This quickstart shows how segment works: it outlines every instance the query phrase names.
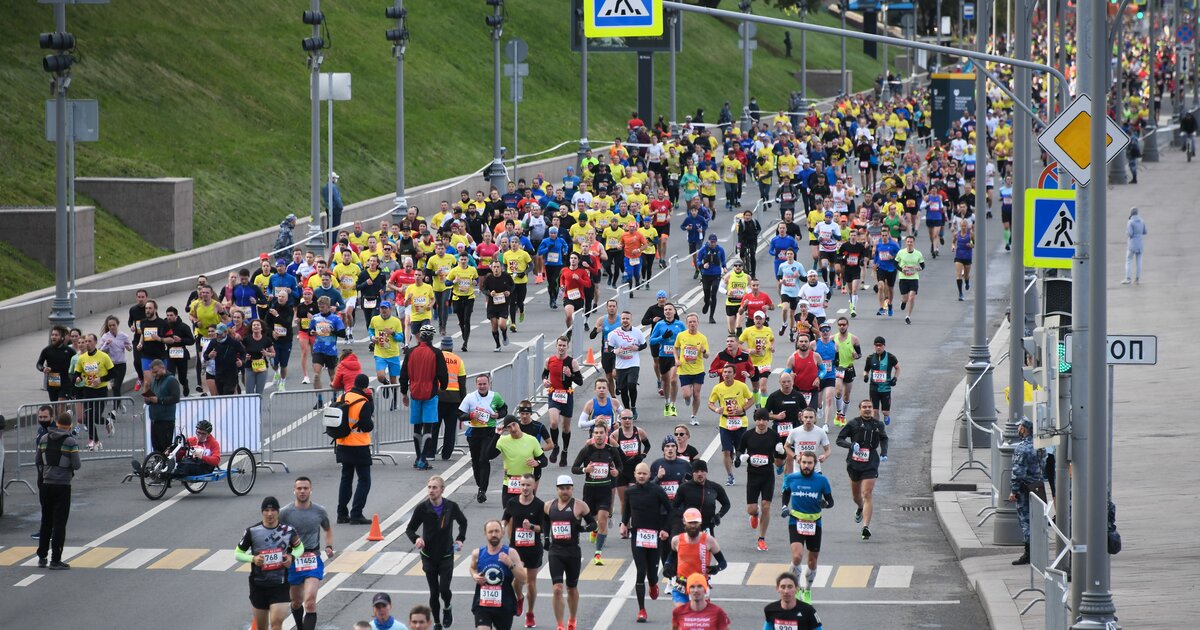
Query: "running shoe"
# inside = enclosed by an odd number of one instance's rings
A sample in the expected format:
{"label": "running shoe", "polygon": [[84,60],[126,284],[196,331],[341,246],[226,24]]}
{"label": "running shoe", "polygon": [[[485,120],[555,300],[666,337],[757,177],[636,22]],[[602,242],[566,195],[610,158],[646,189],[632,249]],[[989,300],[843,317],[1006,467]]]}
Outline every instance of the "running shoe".
{"label": "running shoe", "polygon": [[700,423],[697,417],[698,416],[692,415],[690,419],[690,425],[693,426],[699,426]]}
{"label": "running shoe", "polygon": [[277,387],[277,391],[280,392],[285,392],[286,390],[286,381],[282,380],[280,380]]}
{"label": "running shoe", "polygon": [[487,499],[485,490],[478,490],[476,497],[476,501],[479,503],[484,503]]}
{"label": "running shoe", "polygon": [[857,315],[855,307],[852,304],[849,308],[849,310],[851,318],[856,318]]}
{"label": "running shoe", "polygon": [[866,541],[871,538],[871,533],[868,526],[864,526],[861,532],[861,536],[862,540]]}
{"label": "running shoe", "polygon": [[565,450],[561,453],[559,462],[561,467],[567,466],[567,462],[568,456],[567,452]]}
{"label": "running shoe", "polygon": [[786,505],[782,507],[780,516],[784,518],[788,517],[790,514],[790,508]]}
{"label": "running shoe", "polygon": [[515,324],[511,323],[509,325],[509,332],[517,332],[517,328]]}
{"label": "running shoe", "polygon": [[646,613],[645,609],[640,609],[637,614],[636,621],[638,623],[646,623],[648,619],[647,613]]}
{"label": "running shoe", "polygon": [[525,613],[525,628],[536,628],[536,623],[534,615],[535,614],[531,611]]}
{"label": "running shoe", "polygon": [[593,544],[595,544],[597,537],[597,532],[593,531],[589,533],[589,542]]}
{"label": "running shoe", "polygon": [[103,449],[103,445],[101,441],[97,440],[95,443],[94,448],[95,451],[99,451]]}
{"label": "running shoe", "polygon": [[757,542],[757,550],[765,552],[769,550],[766,542],[764,538],[759,538]]}
{"label": "running shoe", "polygon": [[881,308],[877,310],[876,315],[877,316],[883,316],[885,313],[885,308]]}
{"label": "running shoe", "polygon": [[665,403],[667,404],[664,404],[664,409],[663,413],[664,417],[668,417],[671,416],[671,407],[669,403]]}
{"label": "running shoe", "polygon": [[735,480],[734,475],[730,474],[729,474],[726,481],[725,485],[731,487],[735,485]]}
{"label": "running shoe", "polygon": [[443,626],[448,628],[452,625],[453,617],[451,609],[448,606],[442,610]]}
{"label": "running shoe", "polygon": [[594,553],[593,562],[594,566],[602,566],[604,565],[601,552],[598,551]]}
{"label": "running shoe", "polygon": [[565,630],[564,624],[560,623],[556,625],[556,630]]}
{"label": "running shoe", "polygon": [[958,296],[958,301],[962,302],[963,300],[964,302],[964,296],[960,293]]}
{"label": "running shoe", "polygon": [[759,523],[759,519],[758,515],[752,515],[749,517],[750,527],[752,529],[757,529]]}
{"label": "running shoe", "polygon": [[900,307],[901,312],[902,311],[906,310],[906,300],[902,300]]}
{"label": "running shoe", "polygon": [[855,517],[855,523],[861,523],[863,516],[863,508],[859,507],[856,512]]}
{"label": "running shoe", "polygon": [[659,587],[657,582],[652,582],[649,586],[649,595],[651,600],[657,600],[659,596]]}
{"label": "running shoe", "polygon": [[567,626],[567,630],[576,630],[576,620],[573,618],[569,618],[568,621]]}
{"label": "running shoe", "polygon": [[779,332],[780,336],[781,335],[786,331],[786,324],[782,326],[781,325]]}
{"label": "running shoe", "polygon": [[804,603],[811,605],[812,601],[812,597],[811,590],[806,588],[801,591],[800,598]]}
{"label": "running shoe", "polygon": [[892,317],[894,313],[892,306],[889,304],[887,308],[887,316]]}
{"label": "running shoe", "polygon": [[523,614],[524,598],[517,598],[517,608],[516,612],[513,616],[519,616]]}
{"label": "running shoe", "polygon": [[139,378],[135,384],[134,388],[133,388],[135,392],[140,391],[142,386],[142,382]]}
{"label": "running shoe", "polygon": [[[525,314],[523,310],[518,313],[518,321],[519,323],[523,323],[525,318]],[[515,328],[512,330],[515,331]]]}
{"label": "running shoe", "polygon": [[905,319],[905,323],[909,325],[911,325],[911,318],[910,316],[906,316]]}
{"label": "running shoe", "polygon": [[302,379],[301,383],[307,385],[307,384],[311,384],[311,378],[307,376],[306,376]]}
{"label": "running shoe", "polygon": [[891,419],[890,415],[886,415],[885,414],[884,419],[885,426],[890,426]]}

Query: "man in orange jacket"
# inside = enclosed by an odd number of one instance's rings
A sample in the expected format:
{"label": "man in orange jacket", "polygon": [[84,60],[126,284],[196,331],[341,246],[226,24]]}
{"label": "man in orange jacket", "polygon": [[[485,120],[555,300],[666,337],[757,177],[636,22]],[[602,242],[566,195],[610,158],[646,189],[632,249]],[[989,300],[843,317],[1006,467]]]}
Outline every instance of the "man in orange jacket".
{"label": "man in orange jacket", "polygon": [[[342,524],[371,524],[370,520],[365,518],[363,510],[371,487],[371,432],[374,428],[373,415],[374,407],[372,394],[368,388],[370,378],[360,373],[355,378],[352,388],[344,394],[348,407],[347,412],[349,419],[350,432],[347,436],[336,440],[335,452],[336,460],[342,467],[341,481],[337,509],[337,523]],[[358,483],[354,488],[354,478],[357,473]]]}

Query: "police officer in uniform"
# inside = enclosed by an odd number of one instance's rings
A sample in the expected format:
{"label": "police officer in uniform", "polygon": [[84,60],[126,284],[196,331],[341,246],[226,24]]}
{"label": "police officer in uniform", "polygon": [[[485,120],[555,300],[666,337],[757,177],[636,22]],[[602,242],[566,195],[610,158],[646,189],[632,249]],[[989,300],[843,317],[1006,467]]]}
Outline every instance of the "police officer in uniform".
{"label": "police officer in uniform", "polygon": [[1024,542],[1024,552],[1018,559],[1012,562],[1013,565],[1024,565],[1030,562],[1029,550],[1030,544],[1029,495],[1036,494],[1044,503],[1046,499],[1044,488],[1044,450],[1034,448],[1032,436],[1032,422],[1027,418],[1022,418],[1018,428],[1019,440],[1015,446],[1012,458],[1011,483],[1011,490],[1008,500],[1016,503],[1017,514]]}

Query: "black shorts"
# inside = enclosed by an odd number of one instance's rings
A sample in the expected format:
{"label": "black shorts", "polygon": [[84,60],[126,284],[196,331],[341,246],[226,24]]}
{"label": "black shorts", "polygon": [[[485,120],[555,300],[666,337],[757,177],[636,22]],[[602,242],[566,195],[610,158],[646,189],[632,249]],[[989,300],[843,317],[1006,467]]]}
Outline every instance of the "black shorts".
{"label": "black shorts", "polygon": [[740,304],[736,305],[731,305],[727,303],[725,307],[726,315],[731,317],[733,316],[737,316],[740,310]]}
{"label": "black shorts", "polygon": [[548,409],[558,410],[561,414],[567,418],[568,424],[573,415],[573,393],[567,393],[566,402],[558,402],[553,399],[553,394],[559,392],[556,392],[548,394]]}
{"label": "black shorts", "polygon": [[968,265],[968,266],[972,264],[972,258],[959,258],[957,257],[953,259],[955,263],[964,265]]}
{"label": "black shorts", "polygon": [[1012,223],[1012,212],[1011,208],[1009,209],[1003,209],[1002,207],[1001,213],[1002,223]]}
{"label": "black shorts", "polygon": [[927,227],[942,227],[944,224],[944,220],[937,219],[933,220],[927,219],[926,222]]}
{"label": "black shorts", "polygon": [[911,292],[915,294],[918,293],[919,283],[919,279],[899,279],[899,291],[901,295],[906,295]]}
{"label": "black shorts", "polygon": [[831,252],[827,251],[819,251],[819,260],[827,260],[832,263],[836,263],[838,259],[838,252],[834,251]]}
{"label": "black shorts", "polygon": [[259,610],[268,610],[273,604],[281,604],[290,602],[290,586],[286,583],[268,586],[258,585],[252,582],[250,584],[249,598],[253,608]]}
{"label": "black shorts", "polygon": [[582,499],[586,503],[593,513],[597,513],[602,510],[607,512],[612,513],[612,503],[613,485],[611,483],[602,485],[598,484],[590,485],[584,484]]}
{"label": "black shorts", "polygon": [[881,269],[877,269],[876,276],[878,281],[886,284],[889,288],[895,286],[897,277],[897,272],[894,270],[888,271]]}
{"label": "black shorts", "polygon": [[572,300],[568,300],[564,300],[564,307],[569,306],[573,307],[577,311],[583,311],[585,304],[585,299]]}
{"label": "black shorts", "polygon": [[579,545],[571,547],[556,549],[552,548],[549,552],[548,563],[552,584],[565,583],[568,588],[577,588],[582,566],[582,561]]}
{"label": "black shorts", "polygon": [[765,474],[747,474],[746,489],[746,501],[747,505],[754,504],[763,501],[770,503],[775,493],[775,476],[769,465],[765,468],[769,471]]}
{"label": "black shorts", "polygon": [[820,380],[820,385],[821,389],[831,388],[836,387],[836,378],[825,378]]}
{"label": "black shorts", "polygon": [[787,304],[791,310],[795,311],[797,309],[798,301],[798,296],[794,297],[793,296],[781,295],[780,300],[781,304]]}
{"label": "black shorts", "polygon": [[856,281],[861,279],[861,267],[857,266],[843,266],[843,280],[847,282],[852,281]]}
{"label": "black shorts", "polygon": [[496,628],[511,629],[513,626],[514,610],[505,606],[495,607],[485,607],[478,604],[474,604],[471,609],[474,619],[474,627]]}
{"label": "black shorts", "polygon": [[526,568],[535,569],[540,567],[543,562],[544,552],[540,543],[530,547],[511,547],[516,550],[518,555],[521,559],[523,564]]}
{"label": "black shorts", "polygon": [[867,479],[878,479],[878,467],[874,467],[861,470],[857,469],[852,466],[848,465],[847,470],[848,475],[851,482],[858,482]]}
{"label": "black shorts", "polygon": [[415,337],[419,335],[420,328],[426,324],[433,324],[433,318],[417,321],[410,321],[410,328],[411,334]]}
{"label": "black shorts", "polygon": [[788,526],[789,536],[789,542],[793,544],[803,544],[808,551],[816,553],[820,552],[822,537],[822,528],[820,524],[816,525],[815,535],[802,535],[797,532],[796,525],[789,520]]}
{"label": "black shorts", "polygon": [[840,366],[835,370],[840,373],[840,378],[846,382],[853,382],[856,376],[856,371],[853,365],[842,368]]}
{"label": "black shorts", "polygon": [[657,225],[653,226],[660,236],[669,235],[671,230],[671,226],[669,223],[661,226]]}
{"label": "black shorts", "polygon": [[676,359],[672,356],[659,356],[657,359],[659,370],[661,374],[665,374],[676,366]]}
{"label": "black shorts", "polygon": [[891,392],[880,392],[872,391],[868,394],[873,407],[881,409],[885,411],[890,411],[891,407]]}
{"label": "black shorts", "polygon": [[486,315],[487,319],[507,319],[509,312],[509,307],[507,303],[499,305],[489,305],[486,309]]}
{"label": "black shorts", "polygon": [[618,390],[623,390],[626,385],[636,387],[638,382],[640,371],[640,367],[631,367],[616,370],[615,384]]}
{"label": "black shorts", "polygon": [[757,384],[760,380],[770,377],[772,372],[770,366],[752,366],[750,378],[752,384]]}
{"label": "black shorts", "polygon": [[615,370],[615,361],[616,357],[614,352],[608,351],[602,351],[601,356],[601,365],[602,369],[606,374]]}
{"label": "black shorts", "polygon": [[338,362],[338,357],[335,355],[313,352],[312,355],[312,364],[318,366],[324,367],[331,370],[336,369]]}

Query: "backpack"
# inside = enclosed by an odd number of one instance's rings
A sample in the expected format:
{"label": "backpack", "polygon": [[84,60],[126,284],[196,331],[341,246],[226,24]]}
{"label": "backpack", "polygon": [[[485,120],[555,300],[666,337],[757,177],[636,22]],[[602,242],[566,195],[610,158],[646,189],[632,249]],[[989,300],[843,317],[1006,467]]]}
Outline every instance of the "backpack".
{"label": "backpack", "polygon": [[343,394],[323,409],[322,420],[326,435],[335,440],[349,436],[352,430],[350,424],[349,411],[352,404],[365,402],[365,399],[349,403]]}

